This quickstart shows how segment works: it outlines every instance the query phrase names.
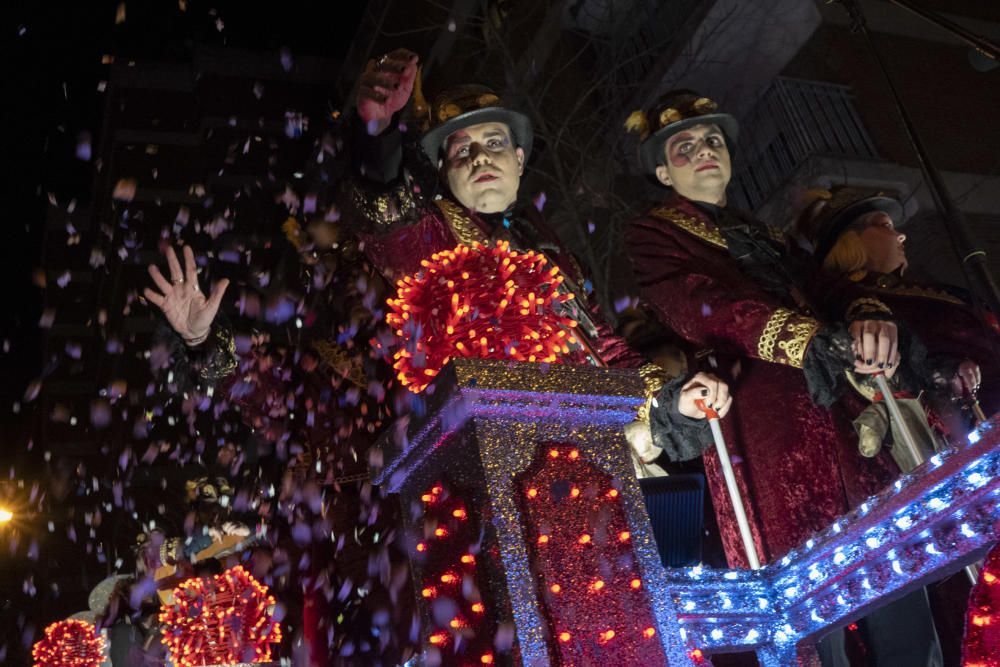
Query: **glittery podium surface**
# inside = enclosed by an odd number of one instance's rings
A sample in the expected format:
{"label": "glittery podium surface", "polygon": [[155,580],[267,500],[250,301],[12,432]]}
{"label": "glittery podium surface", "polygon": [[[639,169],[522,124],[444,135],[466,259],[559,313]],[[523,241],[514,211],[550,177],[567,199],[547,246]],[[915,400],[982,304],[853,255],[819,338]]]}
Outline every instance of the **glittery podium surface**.
{"label": "glittery podium surface", "polygon": [[976,443],[936,456],[782,558],[758,571],[662,568],[638,484],[634,478],[622,430],[641,402],[642,382],[632,371],[459,359],[443,371],[428,391],[425,414],[399,426],[381,440],[375,482],[402,498],[417,591],[426,620],[425,653],[443,664],[583,664],[704,665],[712,653],[753,651],[765,667],[796,666],[801,650],[832,629],[859,619],[871,610],[979,559],[997,539],[1000,514],[1000,429],[985,427]]}

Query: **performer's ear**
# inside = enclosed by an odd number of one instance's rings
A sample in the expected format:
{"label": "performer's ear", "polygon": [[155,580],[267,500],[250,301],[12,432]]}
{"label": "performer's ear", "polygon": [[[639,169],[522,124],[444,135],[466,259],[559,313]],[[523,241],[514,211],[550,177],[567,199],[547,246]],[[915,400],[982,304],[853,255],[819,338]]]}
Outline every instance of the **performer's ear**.
{"label": "performer's ear", "polygon": [[661,164],[657,166],[655,172],[656,178],[663,184],[669,187],[672,186],[672,181],[669,175],[668,169],[665,165]]}
{"label": "performer's ear", "polygon": [[524,151],[521,147],[517,147],[515,150],[516,157],[519,165],[519,175],[523,175],[524,167],[524,161],[525,155]]}

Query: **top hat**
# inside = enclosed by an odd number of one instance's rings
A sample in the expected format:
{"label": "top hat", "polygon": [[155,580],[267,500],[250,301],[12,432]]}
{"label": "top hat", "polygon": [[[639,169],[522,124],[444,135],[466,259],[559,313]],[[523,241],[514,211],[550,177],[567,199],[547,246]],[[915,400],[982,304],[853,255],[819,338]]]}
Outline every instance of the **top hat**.
{"label": "top hat", "polygon": [[432,162],[436,162],[445,139],[454,132],[480,123],[497,122],[507,124],[513,134],[512,141],[525,152],[525,162],[532,148],[533,134],[531,122],[524,114],[505,107],[499,96],[488,87],[472,84],[451,87],[438,95],[429,109],[429,127],[421,138],[421,147]]}
{"label": "top hat", "polygon": [[664,161],[664,145],[671,136],[685,129],[696,125],[709,124],[718,125],[725,136],[730,154],[734,152],[734,143],[738,137],[739,127],[735,118],[727,113],[718,113],[718,103],[691,90],[675,90],[664,94],[651,108],[645,111],[639,110],[632,113],[627,120],[625,126],[628,131],[640,133],[639,159],[644,171],[655,175],[656,167]]}
{"label": "top hat", "polygon": [[811,242],[815,260],[821,264],[837,242],[839,238],[859,217],[872,212],[885,212],[891,217],[895,226],[901,226],[903,222],[904,208],[898,200],[877,189],[845,186],[838,186],[828,190],[812,190],[807,197],[811,201],[800,215],[796,224],[797,229]]}

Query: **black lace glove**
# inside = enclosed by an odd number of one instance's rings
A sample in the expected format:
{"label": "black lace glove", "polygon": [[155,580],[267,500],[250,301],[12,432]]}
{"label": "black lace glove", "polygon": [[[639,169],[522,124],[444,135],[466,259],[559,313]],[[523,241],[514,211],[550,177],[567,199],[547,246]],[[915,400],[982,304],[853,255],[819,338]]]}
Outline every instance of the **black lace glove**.
{"label": "black lace glove", "polygon": [[713,442],[707,419],[692,419],[680,413],[678,407],[681,389],[687,380],[688,376],[680,376],[666,382],[656,398],[656,404],[650,407],[650,422],[653,444],[663,450],[663,454],[672,462],[684,461],[698,458]]}

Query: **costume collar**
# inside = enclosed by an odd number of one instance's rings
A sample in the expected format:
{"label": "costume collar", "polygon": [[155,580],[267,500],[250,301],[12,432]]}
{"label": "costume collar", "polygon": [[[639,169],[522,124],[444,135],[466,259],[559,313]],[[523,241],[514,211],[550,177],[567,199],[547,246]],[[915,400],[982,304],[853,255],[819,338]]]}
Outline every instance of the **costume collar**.
{"label": "costume collar", "polygon": [[665,202],[649,211],[651,217],[669,222],[712,246],[723,249],[728,249],[728,245],[716,222],[720,208],[712,205],[700,202],[696,203],[676,193],[672,193]]}
{"label": "costume collar", "polygon": [[895,273],[884,273],[869,271],[864,271],[851,278],[857,282],[879,293],[920,298],[928,298],[960,305],[969,305],[965,300],[945,289],[940,287],[935,287],[908,282]]}

